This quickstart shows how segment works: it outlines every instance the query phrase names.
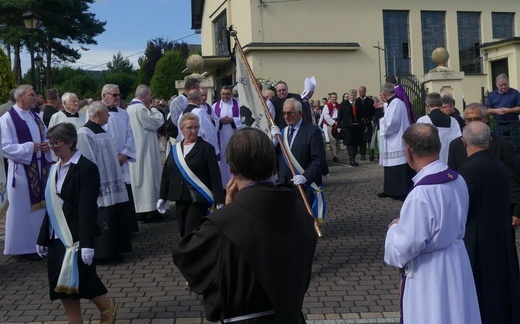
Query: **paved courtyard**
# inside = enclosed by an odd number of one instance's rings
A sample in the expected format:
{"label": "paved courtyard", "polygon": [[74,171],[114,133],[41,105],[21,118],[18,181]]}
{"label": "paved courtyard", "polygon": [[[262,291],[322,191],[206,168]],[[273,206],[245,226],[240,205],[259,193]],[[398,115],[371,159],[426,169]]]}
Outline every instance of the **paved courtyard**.
{"label": "paved courtyard", "polygon": [[[346,165],[348,160],[343,152],[338,163],[330,162],[331,177],[325,183],[328,202],[328,214],[326,222],[321,227],[324,237],[319,239],[313,267],[313,277],[302,309],[309,323],[398,323],[398,315],[399,277],[397,269],[383,264],[384,239],[387,225],[399,212],[401,202],[375,197],[382,187],[382,169],[376,162],[360,161],[360,166],[356,168]],[[202,299],[193,293],[184,290],[184,280],[172,261],[171,248],[179,238],[176,221],[170,213],[161,223],[140,224],[140,231],[133,236],[134,251],[127,256],[126,262],[118,264],[98,265],[98,272],[109,291],[109,297],[114,299],[120,304],[116,323],[207,323],[203,318]],[[46,261],[37,262],[18,259],[1,254],[0,259],[0,323],[66,323],[66,317],[59,302],[51,302],[48,297],[46,274]],[[82,301],[85,322],[97,323],[100,317],[97,310],[89,301]],[[3,249],[3,218],[0,227],[0,245]]]}

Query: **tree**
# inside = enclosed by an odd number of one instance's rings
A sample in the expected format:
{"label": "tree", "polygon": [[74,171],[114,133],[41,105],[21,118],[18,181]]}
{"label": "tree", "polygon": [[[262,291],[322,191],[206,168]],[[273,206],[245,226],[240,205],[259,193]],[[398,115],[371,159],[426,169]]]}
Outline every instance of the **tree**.
{"label": "tree", "polygon": [[15,87],[14,74],[13,76],[8,58],[4,51],[0,47],[0,102],[2,103],[7,101],[9,97],[9,91]]}
{"label": "tree", "polygon": [[157,62],[163,57],[166,51],[174,48],[174,43],[170,41],[166,40],[162,38],[157,38],[151,40],[147,42],[146,50],[143,56],[139,57],[138,61],[139,67],[138,75],[137,79],[139,84],[150,84],[153,75],[156,67]]}
{"label": "tree", "polygon": [[107,67],[110,72],[121,72],[129,74],[135,74],[135,71],[133,65],[128,58],[124,58],[122,53],[119,51],[118,53],[113,55],[113,59],[112,62],[107,62]]}
{"label": "tree", "polygon": [[182,71],[186,61],[182,58],[182,54],[180,51],[170,50],[157,62],[154,74],[151,80],[150,85],[155,97],[164,98],[169,98],[173,95],[175,82],[177,80],[183,79]]}
{"label": "tree", "polygon": [[0,37],[3,43],[12,45],[14,52],[14,68],[16,74],[20,61],[19,56],[20,38],[22,46],[26,43],[28,32],[23,27],[21,16],[29,7],[40,18],[40,27],[33,33],[35,52],[45,53],[47,73],[47,87],[51,87],[50,82],[51,62],[74,62],[81,57],[79,49],[72,47],[72,44],[83,45],[97,44],[94,38],[103,32],[106,22],[102,22],[96,19],[94,14],[89,12],[89,7],[95,0],[1,0],[0,5]]}

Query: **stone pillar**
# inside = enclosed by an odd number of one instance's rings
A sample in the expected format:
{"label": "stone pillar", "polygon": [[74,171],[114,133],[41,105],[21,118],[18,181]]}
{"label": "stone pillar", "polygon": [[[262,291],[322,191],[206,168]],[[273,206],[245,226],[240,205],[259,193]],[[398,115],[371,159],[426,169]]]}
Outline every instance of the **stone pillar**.
{"label": "stone pillar", "polygon": [[201,55],[195,54],[191,54],[188,58],[186,62],[187,66],[187,70],[192,73],[184,78],[184,80],[175,80],[175,86],[178,91],[178,95],[181,95],[184,91],[185,81],[190,78],[194,78],[200,81],[200,86],[206,88],[208,93],[207,103],[211,104],[213,101],[214,84],[212,80],[207,79],[202,73],[203,72],[204,60]]}
{"label": "stone pillar", "polygon": [[432,53],[432,59],[435,64],[437,64],[437,67],[431,70],[423,76],[421,82],[423,82],[425,87],[426,93],[439,92],[449,92],[455,100],[456,106],[462,114],[463,104],[463,98],[464,94],[462,86],[462,81],[465,75],[464,72],[451,70],[446,65],[449,58],[449,52],[444,48],[437,48]]}

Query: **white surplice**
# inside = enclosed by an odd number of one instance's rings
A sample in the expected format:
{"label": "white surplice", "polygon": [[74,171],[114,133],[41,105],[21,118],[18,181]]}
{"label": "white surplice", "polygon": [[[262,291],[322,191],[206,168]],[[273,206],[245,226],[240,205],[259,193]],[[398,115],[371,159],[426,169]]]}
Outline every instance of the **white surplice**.
{"label": "white surplice", "polygon": [[[440,324],[452,323],[463,324],[477,324],[481,322],[479,308],[471,266],[463,240],[469,203],[468,189],[463,178],[459,176],[457,179],[443,184],[421,185],[414,188],[408,195],[401,209],[399,222],[389,228],[385,242],[385,263],[398,267],[405,267],[406,279],[403,298],[403,323]],[[428,175],[438,173],[448,167],[438,160],[423,168],[413,179],[415,184]]]}
{"label": "white surplice", "polygon": [[384,110],[384,116],[379,121],[381,140],[381,148],[379,164],[385,167],[389,167],[407,164],[407,159],[405,153],[405,147],[401,137],[410,125],[406,107],[403,101],[395,96],[391,98],[389,105],[385,103]]}
{"label": "white surplice", "polygon": [[121,166],[121,170],[126,183],[130,183],[129,162],[135,162],[136,153],[133,133],[131,128],[128,114],[124,109],[117,107],[118,112],[109,112],[110,117],[109,118],[108,123],[102,126],[105,131],[110,134],[113,140],[115,150],[119,154],[123,154],[128,157],[127,161]]}
{"label": "white surplice", "polygon": [[[10,114],[6,112],[0,119],[0,127],[2,144],[3,156],[8,159],[8,172],[6,182],[7,190],[7,194],[9,198],[9,206],[7,210],[5,224],[5,239],[4,254],[9,255],[16,255],[27,254],[36,252],[36,241],[38,236],[45,212],[45,207],[31,212],[31,203],[29,193],[29,186],[24,167],[31,162],[34,149],[34,142],[39,143],[41,139],[39,127],[30,111],[23,110],[15,104],[14,108],[22,120],[26,122],[32,136],[33,142],[19,143],[15,127]],[[43,158],[50,162],[51,158],[50,151],[42,155],[40,150],[37,154],[37,158]],[[41,171],[41,162],[38,161],[39,170]],[[13,180],[16,184],[13,188]]]}
{"label": "white surplice", "polygon": [[[86,116],[86,114],[80,111],[78,111],[78,117],[69,117],[62,111],[60,111],[52,115],[49,124],[49,128],[50,128],[56,125],[64,122],[73,124],[76,129],[76,132],[80,128],[85,124]],[[51,151],[52,159],[52,160],[56,162],[60,159],[53,153],[55,152]]]}
{"label": "white surplice", "polygon": [[[222,182],[224,189],[231,178],[231,174],[229,170],[229,166],[226,162],[225,154],[227,145],[231,136],[235,133],[234,132],[242,126],[241,120],[240,113],[238,113],[238,117],[233,116],[233,102],[237,99],[233,99],[227,102],[220,101],[220,115],[216,112],[215,108],[217,104],[215,103],[212,107],[214,111],[218,118],[228,117],[232,117],[234,121],[236,128],[233,128],[231,124],[220,124],[220,128],[218,134],[219,139],[220,155],[219,167],[221,172]],[[241,104],[237,102],[239,108]]]}
{"label": "white surplice", "polygon": [[[441,143],[441,148],[440,155],[439,159],[446,164],[448,163],[449,147],[450,143],[455,139],[459,138],[462,134],[461,135],[460,127],[457,121],[452,117],[450,117],[451,123],[449,128],[445,127],[437,127]],[[433,124],[433,123],[428,115],[420,117],[417,121],[417,123],[422,123]]]}
{"label": "white surplice", "polygon": [[142,102],[137,99],[131,101],[139,103],[130,104],[127,109],[134,138],[136,151],[136,162],[128,164],[131,178],[131,184],[134,200],[135,212],[140,213],[155,211],[159,196],[162,169],[157,134],[157,130],[164,124],[164,118],[162,113],[156,108],[148,109]]}
{"label": "white surplice", "polygon": [[107,132],[95,134],[89,127],[81,127],[78,131],[78,140],[77,147],[80,151],[82,155],[97,165],[100,177],[100,194],[98,198],[98,207],[106,207],[125,202],[129,200],[124,178],[119,167],[119,162],[117,157],[117,153],[114,148],[112,137]]}

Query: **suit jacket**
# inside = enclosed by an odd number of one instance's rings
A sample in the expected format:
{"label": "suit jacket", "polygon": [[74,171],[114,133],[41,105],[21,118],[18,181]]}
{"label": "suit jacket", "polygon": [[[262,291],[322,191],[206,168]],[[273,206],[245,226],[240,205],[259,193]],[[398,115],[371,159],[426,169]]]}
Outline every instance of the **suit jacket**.
{"label": "suit jacket", "polygon": [[[515,154],[511,143],[503,137],[493,134],[491,137],[492,140],[488,149],[495,157],[506,165],[509,177],[509,207],[510,215],[520,216],[520,173],[516,166]],[[462,138],[458,138],[450,142],[448,160],[448,166],[453,170],[457,171],[468,159],[467,153],[462,141]]]}
{"label": "suit jacket", "polygon": [[518,282],[518,261],[515,245],[511,231],[511,218],[508,212],[507,204],[508,190],[508,174],[505,165],[493,156],[489,150],[483,150],[472,155],[458,170],[467,183],[469,194],[469,209],[464,240],[472,267],[483,323],[520,323],[520,314],[517,309],[520,302],[520,290]]}
{"label": "suit jacket", "polygon": [[[224,192],[222,188],[221,176],[216,156],[215,151],[212,145],[206,142],[200,136],[192,149],[184,159],[189,167],[206,186],[212,191],[215,204],[219,204],[224,203]],[[165,200],[176,201],[191,201],[189,192],[188,183],[182,175],[175,162],[171,151],[163,167],[160,191],[160,198]],[[184,146],[184,139],[179,145]]]}
{"label": "suit jacket", "polygon": [[50,105],[46,105],[44,109],[43,117],[43,121],[46,126],[49,127],[50,120],[52,116],[53,115],[58,112],[58,109],[55,107]]}
{"label": "suit jacket", "polygon": [[[81,156],[77,164],[71,164],[64,181],[59,195],[64,202],[62,209],[73,238],[74,243],[79,240],[79,248],[94,248],[95,237],[98,233],[97,218],[98,207],[97,200],[100,188],[100,181],[99,172],[97,166],[85,157]],[[48,246],[52,234],[49,227],[50,223],[48,213],[46,213],[40,231],[38,239],[38,245]],[[49,209],[50,202],[47,204]]]}
{"label": "suit jacket", "polygon": [[356,110],[356,114],[354,117],[353,107],[350,101],[346,100],[341,103],[338,112],[338,128],[349,128],[353,126],[353,124],[358,124],[363,130],[364,128],[365,115],[366,115],[363,103],[362,103],[361,99],[357,98],[355,102]]}
{"label": "suit jacket", "polygon": [[271,103],[273,104],[275,111],[274,121],[277,126],[281,129],[287,126],[282,114],[283,109],[283,105],[286,99],[291,98],[298,100],[302,105],[303,108],[303,104],[304,105],[300,95],[292,93],[289,93],[287,97],[285,99],[281,99],[277,96],[275,96],[271,99]]}
{"label": "suit jacket", "polygon": [[[322,159],[325,153],[322,135],[317,126],[302,121],[300,127],[293,140],[291,151],[294,156],[304,170],[303,176],[308,180],[307,184],[314,182],[318,185],[321,185],[322,181]],[[292,175],[285,161],[279,144],[276,148],[278,156],[278,179],[279,183],[291,183],[290,180]],[[287,127],[284,131],[288,131]]]}

